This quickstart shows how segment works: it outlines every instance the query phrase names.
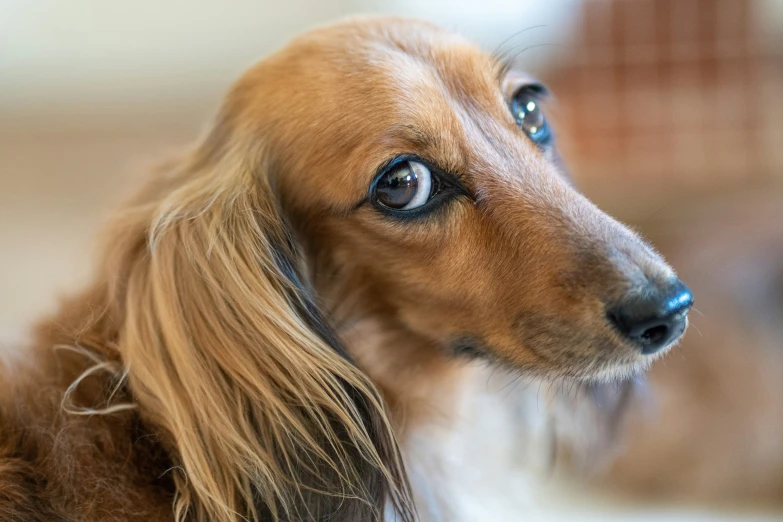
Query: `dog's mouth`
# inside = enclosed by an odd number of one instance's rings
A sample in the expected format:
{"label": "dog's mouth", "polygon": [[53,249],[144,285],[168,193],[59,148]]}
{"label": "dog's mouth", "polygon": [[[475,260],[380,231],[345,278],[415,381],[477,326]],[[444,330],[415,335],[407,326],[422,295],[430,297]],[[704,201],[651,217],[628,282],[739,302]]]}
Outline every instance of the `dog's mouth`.
{"label": "dog's mouth", "polygon": [[454,338],[448,345],[452,356],[463,361],[484,363],[499,366],[511,371],[548,379],[565,379],[593,383],[617,382],[637,379],[647,371],[653,362],[661,357],[677,344],[687,328],[687,311],[679,312],[674,329],[656,324],[649,328],[654,331],[640,334],[638,339],[630,339],[611,324],[592,333],[586,333],[578,328],[550,318],[534,325],[527,323],[519,325],[514,346],[501,347],[484,341],[476,336],[464,335]]}
{"label": "dog's mouth", "polygon": [[534,371],[552,376],[602,382],[623,380],[637,376],[647,370],[653,362],[666,353],[683,337],[688,324],[688,313],[694,303],[691,290],[675,277],[663,280],[653,281],[625,292],[623,298],[606,301],[599,307],[597,303],[589,314],[582,313],[577,309],[565,314],[524,313],[516,318],[514,336],[521,349],[526,350],[534,356]]}

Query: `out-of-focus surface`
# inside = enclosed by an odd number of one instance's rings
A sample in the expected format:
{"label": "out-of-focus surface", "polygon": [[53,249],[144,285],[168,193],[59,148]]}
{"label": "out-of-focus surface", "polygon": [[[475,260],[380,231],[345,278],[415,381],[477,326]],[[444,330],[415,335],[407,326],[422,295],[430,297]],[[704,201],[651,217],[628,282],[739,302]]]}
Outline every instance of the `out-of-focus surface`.
{"label": "out-of-focus surface", "polygon": [[[551,112],[566,160],[581,188],[602,207],[646,232],[694,289],[697,310],[683,346],[655,369],[654,378],[670,393],[662,395],[672,436],[697,427],[693,418],[677,418],[676,413],[703,411],[701,440],[711,441],[681,455],[674,449],[668,456],[679,468],[661,459],[647,464],[702,489],[714,488],[721,476],[698,476],[695,463],[712,449],[721,452],[720,473],[745,473],[736,466],[770,466],[769,477],[780,478],[782,415],[773,408],[783,397],[783,76],[783,3],[779,0],[516,0],[454,1],[374,0],[262,2],[154,2],[150,0],[121,4],[97,0],[0,2],[0,341],[55,305],[55,295],[77,288],[89,276],[93,239],[103,216],[130,188],[134,177],[156,159],[194,139],[208,119],[228,85],[241,71],[305,28],[351,13],[395,13],[424,17],[461,32],[486,48],[519,52],[518,63],[549,83],[557,99]],[[684,510],[658,514],[667,520],[716,520],[718,515]],[[736,368],[738,378],[710,365],[722,362]],[[724,519],[750,520],[751,514],[728,515]],[[738,447],[731,442],[744,437],[749,447]],[[688,380],[707,384],[683,389]]]}
{"label": "out-of-focus surface", "polygon": [[783,78],[783,36],[773,20],[783,8],[783,2],[767,3],[751,0],[620,0],[584,2],[572,43],[574,52],[565,56],[547,72],[547,77],[559,97],[558,112],[564,151],[593,195],[617,207],[627,219],[646,220],[652,213],[686,205],[694,199],[739,189],[779,186],[783,181],[783,105],[779,102]]}

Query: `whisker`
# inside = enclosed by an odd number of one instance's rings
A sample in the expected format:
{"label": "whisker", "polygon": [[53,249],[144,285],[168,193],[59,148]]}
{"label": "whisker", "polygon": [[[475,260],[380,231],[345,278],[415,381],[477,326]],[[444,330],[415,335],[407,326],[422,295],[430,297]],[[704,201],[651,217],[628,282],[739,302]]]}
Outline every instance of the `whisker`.
{"label": "whisker", "polygon": [[537,392],[536,397],[536,401],[537,413],[541,413],[540,404],[540,396],[541,388],[545,382],[541,381],[540,381]]}
{"label": "whisker", "polygon": [[535,29],[547,27],[547,24],[536,25],[527,27],[517,31],[502,41],[490,54],[492,57],[496,57],[503,56],[501,52],[503,47],[513,39],[522,34],[528,31]]}
{"label": "whisker", "polygon": [[503,400],[507,399],[511,394],[511,393],[515,391],[519,383],[522,376],[521,372],[517,377],[516,377],[509,383],[501,389],[501,391],[506,388],[510,386],[512,386],[510,390],[503,396]]}
{"label": "whisker", "polygon": [[651,219],[663,210],[671,206],[671,202],[663,205],[659,208],[653,212],[643,221],[642,225],[646,225]]}
{"label": "whisker", "polygon": [[542,47],[566,47],[561,44],[550,42],[544,42],[546,43],[535,44],[527,46],[512,54],[512,52],[520,46],[518,45],[510,48],[502,55],[495,57],[501,65],[501,76],[505,75],[509,70],[513,69],[519,57],[526,51]]}
{"label": "whisker", "polygon": [[699,333],[700,337],[704,337],[702,333],[698,327],[695,324],[691,323],[690,323],[693,328]]}

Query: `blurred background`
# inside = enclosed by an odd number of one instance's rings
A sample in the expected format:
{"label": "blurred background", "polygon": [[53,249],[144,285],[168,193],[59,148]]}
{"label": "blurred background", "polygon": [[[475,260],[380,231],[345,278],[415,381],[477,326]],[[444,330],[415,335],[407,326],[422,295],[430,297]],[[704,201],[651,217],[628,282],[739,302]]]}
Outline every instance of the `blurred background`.
{"label": "blurred background", "polygon": [[[641,230],[664,253],[695,292],[697,311],[683,346],[652,374],[652,386],[660,386],[658,423],[666,428],[655,440],[636,438],[643,454],[654,443],[659,450],[645,466],[618,464],[618,472],[628,483],[672,499],[672,492],[714,498],[738,487],[721,479],[730,473],[761,500],[771,495],[758,480],[759,468],[783,496],[783,262],[783,0],[371,0],[204,1],[0,0],[0,340],[19,337],[31,320],[54,307],[56,296],[78,287],[90,273],[93,237],[103,218],[140,172],[169,152],[193,140],[215,110],[224,90],[243,70],[306,28],[352,13],[393,13],[427,18],[467,36],[489,51],[500,47],[518,55],[518,63],[551,86],[557,100],[550,109],[562,152],[579,187],[604,209]],[[670,520],[783,519],[751,505],[740,513],[708,506],[645,514]],[[614,506],[621,518],[641,508]],[[686,435],[704,444],[674,445]]]}

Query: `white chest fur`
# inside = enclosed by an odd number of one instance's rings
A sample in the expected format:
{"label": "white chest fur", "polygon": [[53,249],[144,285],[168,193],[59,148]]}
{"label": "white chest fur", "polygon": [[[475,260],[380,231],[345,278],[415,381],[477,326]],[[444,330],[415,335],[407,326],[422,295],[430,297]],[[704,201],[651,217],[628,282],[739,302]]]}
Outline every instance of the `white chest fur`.
{"label": "white chest fur", "polygon": [[545,520],[536,507],[536,491],[542,483],[550,456],[547,403],[541,396],[539,383],[530,382],[520,383],[505,375],[493,375],[489,369],[476,370],[459,400],[457,409],[443,415],[433,414],[428,421],[411,428],[401,443],[408,473],[421,522],[507,522]]}

